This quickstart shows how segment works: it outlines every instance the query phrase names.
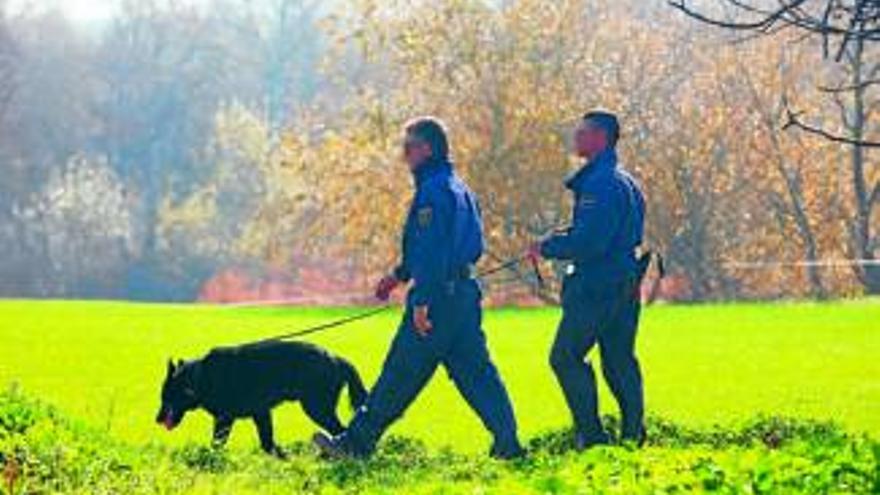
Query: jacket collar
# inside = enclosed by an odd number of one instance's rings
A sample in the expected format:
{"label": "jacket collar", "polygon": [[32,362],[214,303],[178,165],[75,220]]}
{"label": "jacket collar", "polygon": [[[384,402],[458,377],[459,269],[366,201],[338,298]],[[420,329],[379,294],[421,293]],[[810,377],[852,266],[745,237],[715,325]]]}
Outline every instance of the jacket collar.
{"label": "jacket collar", "polygon": [[617,166],[617,154],[615,148],[608,148],[601,152],[566,179],[565,186],[571,190],[576,190],[585,181],[591,177],[594,177],[600,174],[613,171]]}
{"label": "jacket collar", "polygon": [[417,186],[420,186],[424,184],[433,177],[441,174],[446,175],[451,174],[452,168],[452,163],[447,159],[439,159],[431,158],[416,169],[413,173],[414,180]]}

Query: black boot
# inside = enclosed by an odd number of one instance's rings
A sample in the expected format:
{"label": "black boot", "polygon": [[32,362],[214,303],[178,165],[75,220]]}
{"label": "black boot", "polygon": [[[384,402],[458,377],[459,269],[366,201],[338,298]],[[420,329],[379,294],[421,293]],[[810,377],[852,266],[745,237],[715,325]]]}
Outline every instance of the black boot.
{"label": "black boot", "polygon": [[331,436],[323,432],[318,432],[312,437],[312,442],[319,450],[322,456],[331,460],[360,459],[368,457],[368,454],[354,447],[344,433],[337,436]]}
{"label": "black boot", "polygon": [[644,446],[647,441],[646,427],[642,424],[639,428],[638,433],[634,435],[632,434],[624,434],[621,439],[622,443],[635,445],[635,446],[640,448]]}
{"label": "black boot", "polygon": [[589,433],[579,431],[575,433],[575,450],[580,452],[596,446],[600,446],[609,445],[611,442],[611,437],[603,430]]}
{"label": "black boot", "polygon": [[497,460],[515,460],[524,457],[526,453],[519,443],[517,442],[513,445],[503,448],[500,447],[498,442],[494,442],[489,453],[490,457]]}

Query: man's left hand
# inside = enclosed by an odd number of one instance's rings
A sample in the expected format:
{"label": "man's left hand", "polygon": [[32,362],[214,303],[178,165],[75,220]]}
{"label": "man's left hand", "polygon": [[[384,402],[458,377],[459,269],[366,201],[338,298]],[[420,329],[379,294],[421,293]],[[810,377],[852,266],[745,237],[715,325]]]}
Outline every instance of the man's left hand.
{"label": "man's left hand", "polygon": [[413,314],[413,322],[416,330],[420,335],[425,336],[431,331],[433,327],[428,315],[428,305],[423,305],[421,306],[415,306]]}

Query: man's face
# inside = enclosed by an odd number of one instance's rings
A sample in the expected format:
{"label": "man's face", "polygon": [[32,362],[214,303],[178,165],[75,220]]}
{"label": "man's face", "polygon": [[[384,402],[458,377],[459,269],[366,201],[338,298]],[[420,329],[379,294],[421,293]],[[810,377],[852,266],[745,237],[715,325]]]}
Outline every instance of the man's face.
{"label": "man's face", "polygon": [[411,134],[407,134],[404,140],[403,147],[403,156],[411,171],[414,171],[432,156],[432,150],[430,145],[423,140]]}
{"label": "man's face", "polygon": [[575,130],[574,137],[574,150],[576,155],[582,158],[590,159],[604,150],[608,144],[607,133],[601,128],[588,121],[582,121]]}

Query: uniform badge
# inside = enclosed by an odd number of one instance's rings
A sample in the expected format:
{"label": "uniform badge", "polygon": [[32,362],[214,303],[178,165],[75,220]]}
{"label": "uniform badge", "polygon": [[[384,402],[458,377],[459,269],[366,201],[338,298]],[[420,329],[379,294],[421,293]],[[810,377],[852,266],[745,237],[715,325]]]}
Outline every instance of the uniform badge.
{"label": "uniform badge", "polygon": [[423,228],[429,226],[432,220],[433,212],[431,207],[423,207],[417,211],[417,217],[419,225]]}
{"label": "uniform badge", "polygon": [[590,208],[596,205],[597,203],[597,199],[593,196],[584,196],[580,199],[579,206],[585,208]]}

